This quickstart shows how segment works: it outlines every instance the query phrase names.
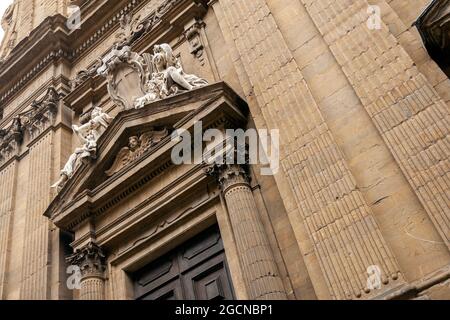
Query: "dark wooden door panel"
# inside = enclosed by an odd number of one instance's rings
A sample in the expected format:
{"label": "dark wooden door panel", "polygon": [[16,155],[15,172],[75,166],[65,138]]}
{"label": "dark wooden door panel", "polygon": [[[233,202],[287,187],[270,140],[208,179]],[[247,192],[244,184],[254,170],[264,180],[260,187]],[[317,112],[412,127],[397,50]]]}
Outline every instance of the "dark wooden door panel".
{"label": "dark wooden door panel", "polygon": [[180,279],[176,279],[161,287],[149,292],[145,294],[138,299],[142,300],[179,300],[183,299],[183,294]]}
{"label": "dark wooden door panel", "polygon": [[203,233],[186,243],[185,247],[181,251],[179,264],[180,266],[180,271],[183,272],[208,259],[212,256],[224,251],[221,238],[220,233],[216,232],[209,232],[207,233]]}
{"label": "dark wooden door panel", "polygon": [[203,232],[174,250],[153,262],[148,265],[134,275],[134,281],[135,295],[136,299],[151,300],[215,300],[234,299],[234,294],[227,266],[223,245],[218,227],[214,226]]}
{"label": "dark wooden door panel", "polygon": [[190,300],[229,300],[233,299],[233,294],[224,258],[225,258],[224,254],[221,254],[208,260],[208,261],[187,272],[184,278],[187,297],[186,298]]}

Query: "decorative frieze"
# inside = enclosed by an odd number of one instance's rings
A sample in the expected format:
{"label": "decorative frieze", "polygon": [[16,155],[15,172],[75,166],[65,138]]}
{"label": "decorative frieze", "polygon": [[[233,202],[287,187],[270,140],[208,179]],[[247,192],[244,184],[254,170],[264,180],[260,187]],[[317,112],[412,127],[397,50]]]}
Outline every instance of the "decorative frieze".
{"label": "decorative frieze", "polygon": [[11,125],[5,129],[0,129],[0,164],[4,163],[17,153],[19,147],[22,143],[24,139],[24,134],[26,130],[29,135],[29,141],[33,140],[41,133],[50,126],[54,124],[56,115],[58,110],[59,95],[53,87],[50,87],[47,91],[44,97],[38,100],[32,102],[31,106],[24,112],[17,115],[13,120]]}
{"label": "decorative frieze", "polygon": [[72,90],[97,74],[97,70],[102,64],[102,63],[101,59],[97,59],[90,67],[85,70],[82,70],[77,73],[74,79],[70,80],[69,83]]}

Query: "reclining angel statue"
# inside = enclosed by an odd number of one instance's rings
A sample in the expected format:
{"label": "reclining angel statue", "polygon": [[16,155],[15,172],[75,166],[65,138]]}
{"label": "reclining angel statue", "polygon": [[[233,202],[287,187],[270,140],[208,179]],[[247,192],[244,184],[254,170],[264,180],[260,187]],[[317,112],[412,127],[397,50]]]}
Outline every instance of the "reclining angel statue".
{"label": "reclining angel statue", "polygon": [[101,107],[95,107],[91,113],[91,119],[85,124],[80,126],[74,125],[72,127],[73,130],[77,135],[82,143],[84,142],[84,138],[88,133],[93,132],[96,141],[102,133],[106,129],[113,118],[106,113],[104,113]]}
{"label": "reclining angel statue", "polygon": [[189,91],[209,84],[207,81],[195,75],[185,73],[179,60],[174,55],[171,46],[167,44],[160,44],[154,46],[153,55],[148,54],[144,56],[151,76],[147,82],[147,94],[140,98],[136,99],[135,104],[135,108],[141,108],[147,103],[168,97],[176,94],[180,91]]}
{"label": "reclining angel statue", "polygon": [[73,125],[73,132],[74,131],[83,145],[80,147],[76,148],[61,171],[59,180],[51,186],[51,188],[56,188],[58,192],[72,176],[82,163],[87,163],[91,159],[95,159],[97,150],[97,140],[107,127],[112,119],[108,114],[104,113],[100,107],[95,107],[91,113],[91,120],[81,126]]}

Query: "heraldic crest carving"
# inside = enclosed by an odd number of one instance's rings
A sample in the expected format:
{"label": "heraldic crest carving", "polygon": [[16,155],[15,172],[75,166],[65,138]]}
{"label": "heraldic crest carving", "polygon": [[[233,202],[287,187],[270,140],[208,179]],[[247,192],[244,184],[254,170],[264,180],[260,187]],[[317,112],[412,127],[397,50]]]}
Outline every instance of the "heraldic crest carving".
{"label": "heraldic crest carving", "polygon": [[209,84],[206,80],[192,74],[185,73],[178,58],[173,53],[171,46],[167,44],[154,45],[153,54],[147,53],[140,55],[131,51],[131,47],[125,46],[120,49],[114,49],[106,56],[102,60],[102,64],[97,73],[107,78],[109,94],[115,103],[125,109],[142,108],[145,104],[172,96],[178,93],[191,90]]}

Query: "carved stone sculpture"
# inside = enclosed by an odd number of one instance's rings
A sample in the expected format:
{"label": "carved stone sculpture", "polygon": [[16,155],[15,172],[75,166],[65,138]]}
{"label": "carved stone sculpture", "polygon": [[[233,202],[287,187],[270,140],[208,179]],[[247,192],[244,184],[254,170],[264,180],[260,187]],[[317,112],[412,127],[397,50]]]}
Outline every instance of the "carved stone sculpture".
{"label": "carved stone sculpture", "polygon": [[1,26],[4,31],[4,38],[0,45],[0,65],[9,54],[14,47],[17,41],[17,15],[18,7],[16,3],[14,2],[7,8],[1,20]]}
{"label": "carved stone sculpture", "polygon": [[186,74],[183,69],[179,60],[174,55],[171,47],[167,44],[161,44],[154,47],[154,54],[153,61],[156,71],[164,76],[164,77],[168,91],[172,90],[176,93],[178,88],[179,89],[191,90],[209,84],[206,80],[198,77],[198,76],[190,74]]}
{"label": "carved stone sculpture", "polygon": [[102,63],[101,67],[97,69],[97,73],[102,76],[107,78],[107,87],[109,95],[116,105],[126,110],[134,108],[134,103],[136,99],[143,96],[147,93],[145,89],[146,84],[151,72],[148,68],[148,64],[146,63],[145,56],[141,56],[134,52],[132,52],[130,47],[125,46],[119,50],[118,49],[114,49],[102,59]]}
{"label": "carved stone sculpture", "polygon": [[59,191],[72,176],[80,166],[81,164],[86,163],[91,159],[95,159],[97,151],[97,140],[108,126],[112,119],[111,117],[102,111],[102,108],[96,106],[91,113],[91,119],[86,124],[79,126],[74,125],[72,128],[82,143],[82,147],[76,148],[61,171],[60,178],[52,187],[57,189]]}
{"label": "carved stone sculpture", "polygon": [[54,87],[50,87],[47,91],[44,97],[39,100],[32,101],[31,108],[20,114],[22,120],[22,124],[27,130],[29,134],[31,139],[40,134],[44,130],[54,123],[60,97],[58,93]]}
{"label": "carved stone sculpture", "polygon": [[23,141],[23,129],[20,117],[15,117],[12,122],[11,126],[9,128],[0,130],[0,163],[1,163],[9,159],[13,154],[16,149],[17,151],[18,145]]}
{"label": "carved stone sculpture", "polygon": [[122,148],[117,155],[115,160],[113,164],[110,169],[105,172],[107,176],[111,176],[123,169],[126,166],[139,158],[152,147],[159,143],[163,139],[168,136],[168,129],[164,129],[160,131],[151,131],[143,134],[139,136],[131,136],[129,139],[128,146]]}
{"label": "carved stone sculpture", "polygon": [[87,123],[80,126],[74,125],[72,127],[73,130],[77,135],[83,143],[88,135],[94,135],[95,142],[99,137],[106,129],[113,118],[108,115],[109,114],[104,113],[100,107],[95,107],[91,114],[91,119]]}
{"label": "carved stone sculpture", "polygon": [[98,74],[107,78],[108,84],[108,93],[114,102],[125,109],[137,108],[141,108],[148,103],[172,96],[182,91],[192,90],[199,87],[207,85],[207,81],[195,75],[185,73],[179,60],[174,55],[171,47],[167,44],[155,45],[153,54],[145,53],[141,55],[131,51],[130,47],[125,46],[120,49],[114,49],[106,56],[102,60],[102,66],[96,70]]}

